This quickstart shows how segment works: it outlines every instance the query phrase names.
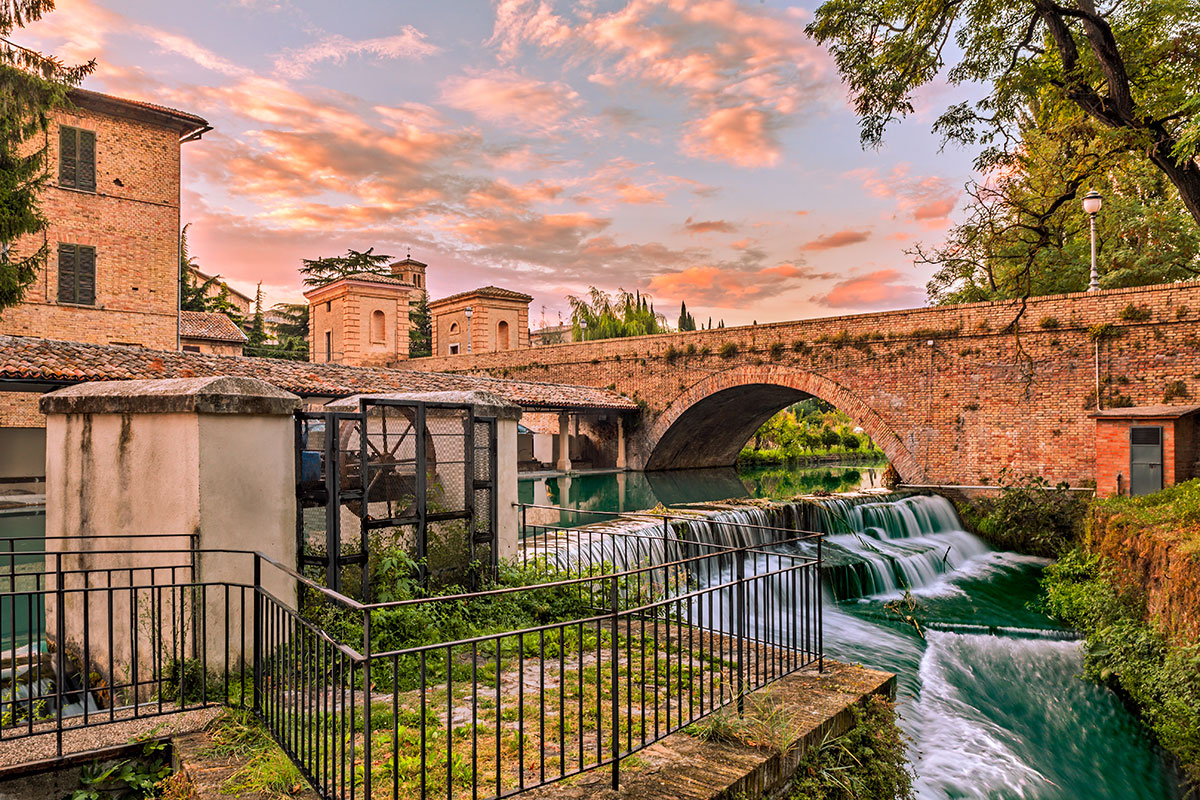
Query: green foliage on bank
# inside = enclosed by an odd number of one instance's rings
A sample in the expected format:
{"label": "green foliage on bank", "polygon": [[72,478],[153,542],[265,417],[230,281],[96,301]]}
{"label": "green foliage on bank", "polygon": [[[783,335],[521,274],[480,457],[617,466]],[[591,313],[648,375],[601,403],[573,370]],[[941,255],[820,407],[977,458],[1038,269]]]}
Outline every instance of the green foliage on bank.
{"label": "green foliage on bank", "polygon": [[778,464],[795,464],[809,459],[837,455],[855,457],[884,458],[882,453],[866,434],[856,432],[854,420],[830,404],[815,398],[810,398],[777,413],[761,426],[738,456],[738,464],[744,466],[758,466]]}
{"label": "green foliage on bank", "polygon": [[1085,635],[1085,677],[1114,687],[1135,705],[1164,748],[1178,757],[1189,779],[1200,784],[1200,643],[1174,644],[1148,620],[1144,598],[1120,582],[1111,563],[1099,556],[1075,548],[1044,571],[1042,608],[1050,615]]}
{"label": "green foliage on bank", "polygon": [[1200,558],[1200,479],[1194,479],[1167,488],[1154,494],[1139,497],[1115,496],[1095,501],[1094,508],[1109,519],[1111,524],[1120,524],[1146,532],[1150,532],[1178,547],[1185,554]]}
{"label": "green foliage on bank", "polygon": [[996,496],[975,498],[972,502],[958,502],[959,513],[967,527],[997,548],[1046,557],[1055,557],[1069,550],[1079,540],[1088,506],[1088,493],[1068,491],[1066,484],[1053,485],[1041,477],[1030,476],[1004,483]]}
{"label": "green foliage on bank", "polygon": [[855,725],[842,736],[827,738],[807,753],[798,768],[787,796],[792,800],[907,800],[914,797],[913,785],[914,775],[906,759],[907,741],[897,725],[894,702],[874,694],[863,707],[854,707]]}

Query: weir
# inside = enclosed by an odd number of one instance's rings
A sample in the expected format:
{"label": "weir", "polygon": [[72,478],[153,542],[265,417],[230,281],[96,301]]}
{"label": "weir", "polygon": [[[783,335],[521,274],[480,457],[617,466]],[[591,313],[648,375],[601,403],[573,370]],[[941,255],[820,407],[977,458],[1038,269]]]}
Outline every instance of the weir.
{"label": "weir", "polygon": [[[981,797],[1008,798],[1182,798],[1178,774],[1146,732],[1110,690],[1083,680],[1082,646],[1073,632],[1063,630],[1035,609],[1039,577],[1046,560],[995,550],[965,530],[952,504],[941,496],[870,492],[831,497],[805,497],[786,502],[746,501],[709,503],[668,510],[669,520],[644,512],[565,531],[530,527],[522,551],[547,554],[582,571],[603,564],[627,566],[672,560],[707,547],[749,546],[803,553],[822,547],[824,652],[831,658],[897,673],[900,723],[911,739],[910,755],[919,798]],[[784,591],[748,608],[755,631],[775,621]],[[821,531],[824,539],[777,544],[787,533],[778,529]]]}

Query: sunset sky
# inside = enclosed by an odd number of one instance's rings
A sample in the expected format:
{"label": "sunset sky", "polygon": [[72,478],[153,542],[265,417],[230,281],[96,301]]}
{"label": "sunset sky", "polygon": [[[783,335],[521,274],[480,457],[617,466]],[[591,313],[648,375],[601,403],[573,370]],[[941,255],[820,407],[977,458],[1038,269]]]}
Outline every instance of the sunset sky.
{"label": "sunset sky", "polygon": [[971,173],[972,154],[950,146],[942,153],[929,124],[957,92],[938,85],[917,100],[918,115],[891,130],[882,150],[860,150],[856,119],[828,55],[803,35],[814,6],[728,0],[345,2],[274,0],[58,0],[56,11],[13,38],[76,62],[95,57],[100,65],[84,87],[179,108],[206,117],[215,130],[183,148],[183,216],[198,263],[249,294],[260,279],[270,302],[300,299],[299,259],[365,249],[427,261],[433,298],[489,283],[534,294],[530,324],[555,323],[566,299],[592,285],[648,292],[673,325],[682,299],[702,324],[710,317],[734,324],[922,305],[927,276],[903,253],[913,242],[942,240]]}

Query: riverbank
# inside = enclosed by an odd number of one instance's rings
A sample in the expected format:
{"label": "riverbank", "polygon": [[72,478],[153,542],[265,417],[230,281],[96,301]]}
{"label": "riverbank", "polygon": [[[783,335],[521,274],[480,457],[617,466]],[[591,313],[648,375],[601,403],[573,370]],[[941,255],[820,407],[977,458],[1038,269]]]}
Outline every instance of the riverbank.
{"label": "riverbank", "polygon": [[1085,635],[1085,676],[1112,687],[1134,707],[1165,748],[1178,758],[1187,778],[1200,789],[1200,481],[1193,481],[1141,498],[1117,497],[1092,502],[1081,544],[1045,571],[1043,604],[1049,613]]}

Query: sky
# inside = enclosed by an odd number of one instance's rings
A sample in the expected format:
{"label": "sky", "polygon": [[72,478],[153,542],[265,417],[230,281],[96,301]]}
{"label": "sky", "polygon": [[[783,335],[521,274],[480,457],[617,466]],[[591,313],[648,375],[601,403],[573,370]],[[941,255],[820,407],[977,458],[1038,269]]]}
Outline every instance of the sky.
{"label": "sky", "polygon": [[569,308],[566,298],[592,287],[646,292],[673,326],[682,300],[700,323],[744,324],[924,305],[929,268],[915,268],[906,248],[942,241],[959,208],[974,154],[941,143],[929,129],[937,112],[960,97],[940,83],[915,98],[916,114],[889,130],[882,148],[863,151],[851,102],[827,53],[803,34],[815,6],[765,0],[488,0],[302,2],[298,0],[57,0],[57,9],[13,38],[76,63],[95,57],[99,65],[84,87],[185,110],[206,118],[215,130],[183,146],[181,204],[192,253],[203,270],[252,295],[260,280],[269,303],[301,300],[300,260],[368,249],[427,262],[431,298],[490,284],[532,294],[531,327],[555,323]]}

